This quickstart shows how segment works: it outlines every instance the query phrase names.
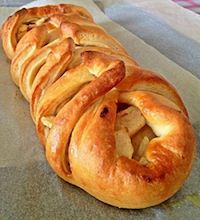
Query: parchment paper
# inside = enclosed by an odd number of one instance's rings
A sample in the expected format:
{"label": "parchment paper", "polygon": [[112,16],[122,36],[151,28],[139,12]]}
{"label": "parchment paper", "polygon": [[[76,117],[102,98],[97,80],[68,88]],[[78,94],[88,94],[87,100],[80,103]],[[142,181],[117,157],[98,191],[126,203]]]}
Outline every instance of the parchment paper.
{"label": "parchment paper", "polygon": [[[167,201],[158,206],[141,210],[127,210],[115,208],[105,204],[97,200],[80,189],[65,182],[55,175],[47,163],[41,146],[38,141],[34,126],[29,113],[29,107],[17,88],[11,80],[9,69],[10,64],[4,55],[1,47],[0,50],[0,219],[137,219],[191,219],[198,219],[200,215],[200,208],[195,199],[199,198],[200,192],[200,175],[199,171],[200,167],[200,152],[199,148],[200,132],[200,81],[189,72],[179,66],[164,56],[159,52],[131,33],[122,27],[108,19],[101,11],[91,0],[77,1],[40,1],[32,3],[31,6],[54,3],[66,3],[68,2],[81,5],[85,7],[93,14],[95,21],[101,25],[121,42],[131,55],[143,66],[149,68],[162,74],[177,87],[186,104],[189,111],[191,120],[195,128],[198,140],[197,154],[194,163],[193,169],[190,176],[185,184],[177,194]],[[0,8],[0,21],[4,20],[14,8],[5,9]]]}
{"label": "parchment paper", "polygon": [[200,59],[200,16],[191,11],[180,6],[171,0],[155,0],[151,1],[147,0],[111,0],[107,1],[101,0],[96,0],[97,3],[107,16],[134,34],[142,39],[147,43],[151,45],[164,55],[185,69],[191,72],[196,76],[200,78],[200,65],[199,67]]}

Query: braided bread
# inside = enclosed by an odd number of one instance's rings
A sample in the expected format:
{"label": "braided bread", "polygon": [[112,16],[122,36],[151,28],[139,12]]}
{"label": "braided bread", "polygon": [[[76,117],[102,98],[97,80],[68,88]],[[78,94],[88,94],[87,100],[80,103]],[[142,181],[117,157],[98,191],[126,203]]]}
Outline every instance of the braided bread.
{"label": "braided bread", "polygon": [[54,171],[62,178],[68,182],[80,187],[103,202],[122,208],[143,208],[159,204],[167,199],[180,189],[190,172],[195,151],[195,137],[193,129],[189,121],[187,111],[176,89],[160,75],[139,66],[135,60],[131,58],[120,43],[94,22],[89,12],[79,6],[63,4],[26,9],[22,9],[11,16],[4,22],[1,31],[2,45],[7,56],[11,61],[11,73],[13,80],[29,103],[32,117],[40,140],[44,147],[47,160]]}

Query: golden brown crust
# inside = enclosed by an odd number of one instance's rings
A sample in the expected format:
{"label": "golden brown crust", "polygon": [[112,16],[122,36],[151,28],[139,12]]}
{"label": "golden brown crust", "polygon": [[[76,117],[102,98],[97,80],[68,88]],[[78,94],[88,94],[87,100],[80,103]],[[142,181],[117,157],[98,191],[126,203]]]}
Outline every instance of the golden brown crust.
{"label": "golden brown crust", "polygon": [[12,59],[14,55],[15,49],[19,39],[17,39],[17,32],[19,31],[19,27],[23,24],[33,24],[38,25],[34,23],[39,19],[44,18],[44,21],[41,23],[45,22],[48,18],[49,17],[56,14],[76,14],[91,21],[93,21],[92,17],[89,12],[82,7],[74,5],[68,4],[61,4],[59,5],[51,5],[40,7],[29,8],[29,9],[24,8],[18,11],[13,15],[12,15],[6,20],[2,26],[1,31],[2,42],[4,50],[8,58]]}
{"label": "golden brown crust", "polygon": [[[175,109],[169,107],[164,104],[160,104],[159,98],[171,105],[170,101],[162,96],[147,92],[139,92],[120,93],[120,97],[121,101],[133,104],[139,108],[147,121],[158,137],[152,140],[149,144],[146,151],[146,157],[149,163],[144,166],[135,160],[124,157],[117,157],[115,148],[114,131],[114,126],[116,115],[116,100],[110,100],[105,98],[96,108],[89,111],[84,115],[75,127],[71,139],[69,149],[69,158],[71,171],[75,180],[83,188],[91,194],[94,194],[97,198],[115,206],[127,208],[143,208],[157,204],[168,198],[180,188],[191,167],[191,162],[194,155],[194,148],[189,146],[195,146],[195,139],[192,127],[185,116]],[[103,118],[99,116],[106,105],[108,111]],[[94,132],[97,128],[99,132]],[[90,120],[91,116],[93,120]]]}
{"label": "golden brown crust", "polygon": [[190,172],[195,151],[195,138],[193,129],[189,121],[187,111],[183,102],[173,85],[160,75],[139,66],[136,61],[129,56],[123,46],[100,26],[95,24],[90,14],[82,7],[71,5],[56,5],[20,10],[6,20],[1,30],[1,35],[4,49],[6,54],[11,60],[11,73],[13,80],[19,87],[23,95],[30,103],[31,114],[36,125],[36,129],[41,142],[45,146],[47,160],[52,168],[60,177],[69,182],[80,187],[103,202],[119,207],[128,208],[143,208],[159,204],[167,199],[180,189]]}
{"label": "golden brown crust", "polygon": [[55,49],[50,52],[46,60],[46,63],[41,67],[36,76],[34,81],[33,82],[31,90],[32,90],[31,99],[30,101],[31,113],[33,119],[35,122],[36,112],[37,106],[42,95],[42,93],[45,94],[46,89],[58,79],[66,70],[70,61],[71,61],[73,50],[74,52],[74,43],[71,39],[67,38],[64,38]]}
{"label": "golden brown crust", "polygon": [[176,90],[174,86],[167,81],[164,77],[146,69],[145,69],[138,67],[134,67],[136,68],[132,68],[132,73],[119,83],[117,87],[120,91],[133,91],[140,90],[149,91],[162,95],[172,101],[177,105],[178,105],[181,110],[188,116],[187,109],[186,109],[182,100]]}

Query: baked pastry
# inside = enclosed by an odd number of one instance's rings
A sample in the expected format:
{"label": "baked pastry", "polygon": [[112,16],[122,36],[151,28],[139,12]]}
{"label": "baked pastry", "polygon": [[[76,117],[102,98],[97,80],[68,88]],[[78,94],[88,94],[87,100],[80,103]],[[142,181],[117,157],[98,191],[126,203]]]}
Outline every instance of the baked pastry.
{"label": "baked pastry", "polygon": [[135,60],[131,58],[121,44],[93,21],[92,17],[87,10],[79,6],[62,4],[28,9],[22,9],[11,16],[4,22],[1,31],[2,45],[7,56],[11,61],[11,73],[14,81],[30,104],[31,113],[40,140],[44,147],[47,159],[53,170],[62,178],[68,182],[80,187],[101,201],[122,208],[143,208],[159,204],[167,199],[180,189],[190,172],[195,151],[195,137],[193,128],[189,121],[187,111],[177,91],[168,81],[158,74],[140,67]]}

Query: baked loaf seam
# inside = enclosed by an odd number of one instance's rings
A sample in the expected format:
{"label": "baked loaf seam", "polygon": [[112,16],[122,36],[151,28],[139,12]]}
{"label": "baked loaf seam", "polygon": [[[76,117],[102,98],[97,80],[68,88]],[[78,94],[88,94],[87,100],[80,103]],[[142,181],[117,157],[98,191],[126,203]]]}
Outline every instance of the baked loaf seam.
{"label": "baked loaf seam", "polygon": [[174,86],[160,75],[140,67],[134,59],[130,57],[121,44],[101,27],[95,23],[90,13],[82,7],[69,4],[60,4],[19,10],[5,21],[1,29],[2,43],[5,53],[11,62],[11,74],[13,80],[29,103],[32,118],[36,126],[37,133],[44,148],[47,160],[54,171],[62,178],[68,182],[80,187],[101,201],[122,208],[146,208],[163,202],[179,190],[190,173],[195,152],[196,141],[193,128],[188,118],[188,114],[183,102]]}

